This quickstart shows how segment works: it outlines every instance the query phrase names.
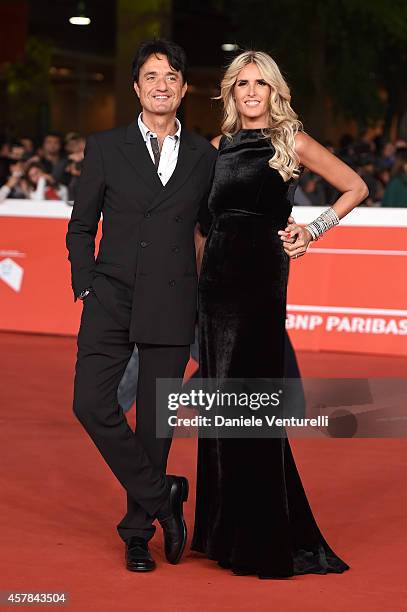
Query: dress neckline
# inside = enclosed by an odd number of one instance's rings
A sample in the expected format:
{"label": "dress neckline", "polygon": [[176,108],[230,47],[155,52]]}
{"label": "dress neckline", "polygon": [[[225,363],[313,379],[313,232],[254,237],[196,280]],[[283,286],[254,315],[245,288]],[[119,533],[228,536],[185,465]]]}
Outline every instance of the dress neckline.
{"label": "dress neckline", "polygon": [[263,127],[261,128],[242,128],[238,131],[241,132],[261,132],[270,128],[266,127]]}
{"label": "dress neckline", "polygon": [[235,133],[230,140],[223,136],[219,147],[219,151],[229,151],[241,146],[242,145],[252,145],[257,148],[266,146],[271,147],[273,146],[269,139],[263,132],[264,128],[242,128]]}

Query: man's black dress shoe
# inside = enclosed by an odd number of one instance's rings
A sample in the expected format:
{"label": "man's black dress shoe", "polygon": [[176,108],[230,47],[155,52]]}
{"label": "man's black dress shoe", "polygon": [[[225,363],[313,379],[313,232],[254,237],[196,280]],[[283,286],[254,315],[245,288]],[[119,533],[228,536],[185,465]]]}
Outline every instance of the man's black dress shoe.
{"label": "man's black dress shoe", "polygon": [[167,476],[170,486],[170,491],[169,498],[157,515],[157,518],[163,530],[165,546],[165,553],[167,561],[172,564],[177,564],[181,558],[187,541],[187,529],[183,514],[183,503],[187,501],[189,489],[188,481],[185,477],[173,476]]}
{"label": "man's black dress shoe", "polygon": [[125,543],[125,551],[126,567],[129,571],[140,572],[148,572],[154,570],[156,566],[155,562],[150,553],[148,547],[148,543],[142,538],[138,536],[131,536]]}

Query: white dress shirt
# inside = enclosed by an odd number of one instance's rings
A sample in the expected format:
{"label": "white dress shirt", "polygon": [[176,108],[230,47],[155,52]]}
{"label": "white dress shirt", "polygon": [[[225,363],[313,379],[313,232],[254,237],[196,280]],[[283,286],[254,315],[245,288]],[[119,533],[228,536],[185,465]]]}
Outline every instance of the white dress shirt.
{"label": "white dress shirt", "polygon": [[[166,136],[162,145],[159,163],[157,170],[157,173],[163,185],[167,183],[174,171],[176,166],[178,157],[181,128],[180,121],[176,118],[175,119],[177,130],[175,134]],[[138,121],[138,125],[153,163],[155,163],[154,156],[150,140],[153,137],[157,138],[157,134],[151,131],[142,121],[142,113],[139,114]]]}

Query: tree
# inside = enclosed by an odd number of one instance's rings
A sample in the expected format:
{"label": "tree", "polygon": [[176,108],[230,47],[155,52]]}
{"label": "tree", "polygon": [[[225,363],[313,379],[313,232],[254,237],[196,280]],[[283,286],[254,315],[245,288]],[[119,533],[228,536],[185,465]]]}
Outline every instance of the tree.
{"label": "tree", "polygon": [[294,93],[294,105],[311,123],[313,133],[324,138],[326,123],[330,115],[327,99],[336,115],[356,119],[360,129],[380,119],[384,119],[387,132],[395,113],[400,114],[406,103],[407,89],[404,78],[406,62],[407,24],[407,3],[403,0],[395,0],[390,4],[385,0],[294,0],[250,0],[224,0],[223,7],[233,18],[233,35],[237,43],[244,48],[256,47],[270,52],[282,69]]}

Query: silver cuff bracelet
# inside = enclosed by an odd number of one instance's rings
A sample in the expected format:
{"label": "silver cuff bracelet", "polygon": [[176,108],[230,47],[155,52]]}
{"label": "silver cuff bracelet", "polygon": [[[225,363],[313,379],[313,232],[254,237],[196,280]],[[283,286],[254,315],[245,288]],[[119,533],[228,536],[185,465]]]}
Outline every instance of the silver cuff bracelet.
{"label": "silver cuff bracelet", "polygon": [[323,212],[316,219],[306,226],[306,230],[307,228],[311,234],[313,240],[318,240],[319,237],[328,230],[339,223],[339,218],[337,214],[333,208],[331,206]]}

